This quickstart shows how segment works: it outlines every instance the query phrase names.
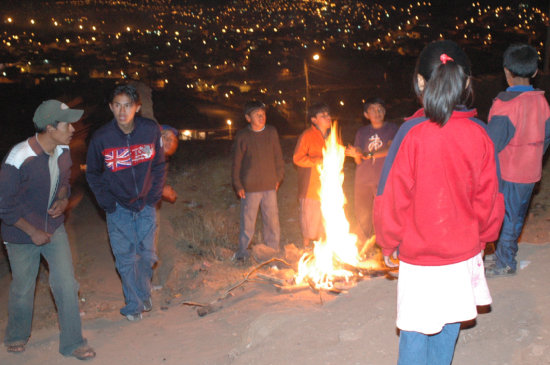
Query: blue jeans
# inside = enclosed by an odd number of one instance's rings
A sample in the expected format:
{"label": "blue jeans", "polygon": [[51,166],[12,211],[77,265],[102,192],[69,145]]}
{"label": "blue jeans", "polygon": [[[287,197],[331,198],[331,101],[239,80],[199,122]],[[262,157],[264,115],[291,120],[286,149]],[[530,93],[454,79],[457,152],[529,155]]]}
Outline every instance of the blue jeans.
{"label": "blue jeans", "polygon": [[116,211],[107,214],[107,224],[112,251],[115,258],[115,264],[120,276],[126,305],[119,311],[123,315],[134,315],[143,312],[143,302],[149,300],[151,293],[151,282],[153,271],[153,266],[157,260],[154,244],[154,238],[156,227],[156,216],[155,207],[145,206],[139,213],[129,210],[117,204]]}
{"label": "blue jeans", "polygon": [[276,190],[270,190],[259,192],[246,192],[245,198],[241,200],[240,221],[240,230],[238,248],[236,255],[237,258],[246,258],[249,256],[247,249],[254,235],[258,209],[261,209],[263,225],[264,240],[267,246],[279,251],[280,235],[280,229],[277,196]]}
{"label": "blue jeans", "polygon": [[514,270],[517,269],[516,255],[518,250],[518,239],[521,233],[528,208],[532,192],[535,184],[533,183],[528,184],[514,183],[501,180],[500,182],[505,201],[505,214],[499,238],[496,244],[496,249],[495,254],[497,267],[502,268],[508,266]]}
{"label": "blue jeans", "polygon": [[61,225],[53,234],[49,243],[43,245],[6,243],[6,247],[12,273],[12,281],[10,285],[8,309],[8,323],[4,343],[8,345],[25,344],[29,339],[31,332],[34,299],[36,280],[39,269],[41,254],[47,262],[49,270],[49,282],[57,308],[60,331],[59,352],[64,355],[69,355],[80,346],[86,344],[86,340],[82,337],[81,322],[78,299],[78,285],[74,277],[73,267],[70,247],[64,225]]}
{"label": "blue jeans", "polygon": [[399,354],[398,365],[450,365],[452,361],[458,336],[460,329],[460,323],[452,323],[444,326],[441,332],[433,335],[426,335],[418,332],[404,331],[400,331]]}

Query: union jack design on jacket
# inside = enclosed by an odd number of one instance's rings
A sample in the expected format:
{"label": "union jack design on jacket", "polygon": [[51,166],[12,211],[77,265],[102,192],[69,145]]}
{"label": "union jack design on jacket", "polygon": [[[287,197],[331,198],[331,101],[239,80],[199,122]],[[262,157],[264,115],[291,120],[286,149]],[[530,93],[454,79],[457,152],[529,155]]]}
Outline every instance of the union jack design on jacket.
{"label": "union jack design on jacket", "polygon": [[110,213],[115,211],[118,204],[130,210],[137,212],[141,211],[145,205],[153,206],[160,200],[165,179],[165,161],[159,125],[152,120],[136,116],[134,120],[134,130],[128,134],[124,133],[119,127],[115,118],[96,131],[91,140],[88,148],[86,178],[101,208]]}
{"label": "union jack design on jacket", "polygon": [[153,144],[143,144],[141,145],[136,145],[128,147],[118,148],[113,148],[105,149],[102,153],[104,157],[106,167],[112,171],[116,172],[127,168],[153,159],[155,155]]}

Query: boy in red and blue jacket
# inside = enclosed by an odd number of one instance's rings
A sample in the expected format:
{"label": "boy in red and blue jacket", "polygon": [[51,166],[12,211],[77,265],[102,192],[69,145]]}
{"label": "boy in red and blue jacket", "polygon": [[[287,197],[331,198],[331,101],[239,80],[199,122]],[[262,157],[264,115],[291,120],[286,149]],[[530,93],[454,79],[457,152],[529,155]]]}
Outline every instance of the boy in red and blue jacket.
{"label": "boy in red and blue jacket", "polygon": [[501,171],[501,189],[504,195],[506,212],[499,238],[496,244],[496,254],[486,257],[486,276],[505,276],[515,274],[517,269],[516,255],[518,250],[518,239],[521,233],[534,185],[541,179],[542,167],[542,159],[550,141],[550,108],[542,90],[536,90],[529,84],[529,79],[535,76],[537,72],[538,54],[534,48],[526,44],[513,44],[505,51],[503,63],[505,76],[509,87],[495,98],[489,114],[488,132],[494,143],[499,159]]}

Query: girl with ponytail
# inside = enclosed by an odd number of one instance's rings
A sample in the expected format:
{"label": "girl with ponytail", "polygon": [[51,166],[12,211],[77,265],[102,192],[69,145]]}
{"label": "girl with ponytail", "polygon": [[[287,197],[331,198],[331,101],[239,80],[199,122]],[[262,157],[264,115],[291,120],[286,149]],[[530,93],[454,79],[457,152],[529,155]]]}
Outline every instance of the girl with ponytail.
{"label": "girl with ponytail", "polygon": [[503,198],[499,191],[495,150],[486,130],[486,124],[475,118],[476,110],[465,107],[472,97],[470,61],[458,45],[450,40],[429,43],[419,55],[413,79],[414,89],[424,107],[401,126],[390,148],[382,173],[375,202],[374,218],[377,240],[388,266],[399,266],[397,326],[400,330],[399,365],[412,364],[451,364],[461,322],[477,317],[476,305],[490,305],[491,299],[485,278],[482,255],[486,242],[494,241],[498,236],[504,213]]}

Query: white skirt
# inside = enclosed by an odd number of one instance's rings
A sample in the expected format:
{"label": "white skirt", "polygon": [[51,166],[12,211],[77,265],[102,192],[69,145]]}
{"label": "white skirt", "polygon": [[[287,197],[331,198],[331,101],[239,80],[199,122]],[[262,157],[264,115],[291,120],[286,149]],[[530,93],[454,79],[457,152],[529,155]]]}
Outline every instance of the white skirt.
{"label": "white skirt", "polygon": [[455,323],[470,320],[477,316],[477,306],[492,304],[492,301],[485,277],[482,253],[481,253],[465,261],[454,264],[441,266],[421,266],[408,264],[402,261],[400,263],[398,284],[397,327],[402,330],[419,332],[428,335],[440,332],[446,323]]}

